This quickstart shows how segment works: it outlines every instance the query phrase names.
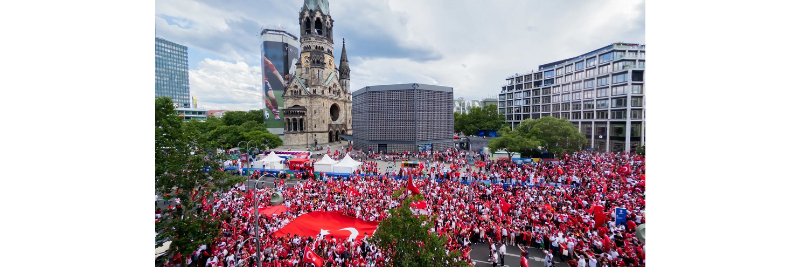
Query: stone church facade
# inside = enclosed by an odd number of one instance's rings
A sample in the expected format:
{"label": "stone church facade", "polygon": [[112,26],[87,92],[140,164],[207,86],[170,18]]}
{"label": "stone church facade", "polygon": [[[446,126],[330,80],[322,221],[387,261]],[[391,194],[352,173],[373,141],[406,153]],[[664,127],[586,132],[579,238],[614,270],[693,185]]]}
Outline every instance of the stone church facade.
{"label": "stone church facade", "polygon": [[296,71],[284,93],[284,145],[308,145],[323,144],[338,141],[341,135],[352,135],[352,99],[350,89],[350,71],[345,48],[343,41],[340,63],[338,69],[334,62],[333,49],[333,20],[330,15],[328,0],[305,0],[299,15],[301,30],[300,43],[301,47],[300,58],[296,65]]}

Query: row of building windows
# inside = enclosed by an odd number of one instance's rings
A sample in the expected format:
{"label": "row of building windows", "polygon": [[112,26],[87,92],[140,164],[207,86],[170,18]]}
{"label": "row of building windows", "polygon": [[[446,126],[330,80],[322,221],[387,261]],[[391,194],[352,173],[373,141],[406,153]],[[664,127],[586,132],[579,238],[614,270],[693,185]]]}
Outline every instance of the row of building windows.
{"label": "row of building windows", "polygon": [[[627,119],[627,110],[615,110],[607,111],[595,111],[571,112],[557,113],[557,111],[553,111],[552,116],[558,118],[564,118],[572,120],[623,120]],[[506,120],[517,120],[526,119],[531,116],[524,113],[529,113],[552,112],[547,108],[543,108],[540,110],[534,110],[531,112],[522,112],[523,114],[513,114],[506,115]],[[631,110],[630,119],[640,120],[643,119],[643,110]]]}
{"label": "row of building windows", "polygon": [[[553,80],[549,79],[544,81],[543,85],[545,86],[566,84],[568,85],[574,81],[580,82],[584,79],[589,79],[582,82],[592,82],[597,80],[598,85],[604,85],[608,84],[609,76],[604,74],[608,74],[608,66],[604,66],[597,70],[601,73],[595,75],[595,69],[588,70],[584,72],[578,72],[561,77],[556,78]],[[611,76],[613,83],[620,83],[628,81],[630,75],[630,80],[633,81],[639,82],[643,81],[643,74],[639,71],[635,71],[631,73],[624,73],[616,74]],[[501,92],[505,92],[514,90],[538,88],[542,86],[542,82],[536,82],[532,83],[529,83],[513,85],[502,87]],[[625,70],[639,67],[634,64],[623,64],[618,67],[622,70]],[[643,61],[641,67],[643,67]]]}
{"label": "row of building windows", "polygon": [[[612,96],[632,94],[644,94],[643,85],[639,84],[634,84],[629,86],[627,85],[602,88],[598,88],[595,90],[588,90],[577,92],[573,92],[574,99],[581,99],[581,95],[584,99],[594,98],[596,93],[596,97],[608,97],[610,92]],[[572,87],[554,87],[550,89],[526,91],[498,95],[502,105],[502,100],[510,100],[527,98],[539,96],[542,96],[561,93],[562,88],[567,93],[571,91],[581,90],[579,84],[577,88]],[[593,88],[593,83],[583,83],[588,88]]]}
{"label": "row of building windows", "polygon": [[[557,69],[543,72],[545,79],[561,76],[574,71],[579,71],[597,65],[597,59],[599,58],[601,64],[614,60],[625,59],[645,59],[645,52],[630,52],[626,55],[624,51],[619,51],[617,52],[611,52],[595,57],[588,58],[584,61],[579,61],[572,64],[566,65]],[[641,60],[637,61],[633,60],[614,63],[613,67],[613,71],[617,71],[634,68],[645,68],[645,61]],[[541,73],[534,73],[533,80],[531,74],[519,77],[507,79],[507,85],[510,85],[515,82],[517,83],[526,82],[534,80],[539,80],[542,78]],[[608,72],[608,65],[597,67],[598,75]],[[593,73],[587,74],[592,75]]]}
{"label": "row of building windows", "polygon": [[[609,100],[611,100],[611,108],[626,107],[628,98],[613,98],[611,99],[607,99],[589,100],[581,102],[574,102],[571,110],[590,109],[594,109],[596,103],[596,108],[601,109],[608,108]],[[513,101],[515,106],[523,106],[547,104],[551,103],[570,102],[570,95],[563,95],[561,96],[553,96],[552,101],[549,97],[541,98],[537,98]],[[631,107],[643,107],[643,97],[631,97]],[[563,103],[563,110],[569,110],[569,103]],[[500,109],[501,114],[506,111],[504,107]],[[581,100],[579,98],[573,100]],[[582,103],[584,107],[580,107]],[[553,105],[559,105],[558,103]],[[513,108],[507,108],[510,110]]]}

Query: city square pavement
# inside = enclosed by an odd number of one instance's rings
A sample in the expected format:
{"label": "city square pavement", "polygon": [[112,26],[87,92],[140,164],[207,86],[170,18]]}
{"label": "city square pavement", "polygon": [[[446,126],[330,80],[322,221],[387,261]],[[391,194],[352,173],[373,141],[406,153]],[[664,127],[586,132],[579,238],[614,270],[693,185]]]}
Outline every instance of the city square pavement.
{"label": "city square pavement", "polygon": [[[487,243],[478,243],[471,246],[472,250],[470,254],[471,259],[475,262],[475,267],[492,267],[492,263],[490,260],[490,245]],[[520,249],[515,246],[506,245],[505,267],[520,267],[520,256],[521,252]],[[544,267],[544,253],[532,247],[530,248],[525,248],[529,251],[528,262],[529,267]],[[567,263],[562,263],[556,256],[554,263],[556,267],[566,267]],[[498,267],[502,266],[498,259]]]}

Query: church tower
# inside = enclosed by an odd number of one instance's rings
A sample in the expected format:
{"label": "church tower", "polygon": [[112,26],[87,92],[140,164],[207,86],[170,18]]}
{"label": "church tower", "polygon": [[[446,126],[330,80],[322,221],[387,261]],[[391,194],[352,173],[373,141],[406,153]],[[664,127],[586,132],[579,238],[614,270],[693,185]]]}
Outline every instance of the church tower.
{"label": "church tower", "polygon": [[338,141],[341,135],[352,135],[352,109],[351,94],[349,88],[349,67],[343,45],[341,62],[341,69],[337,69],[334,62],[333,47],[333,25],[334,21],[331,17],[327,0],[305,0],[299,14],[301,51],[295,74],[291,79],[288,87],[284,94],[284,115],[285,121],[284,144],[310,146]]}
{"label": "church tower", "polygon": [[350,75],[350,70],[347,57],[344,38],[343,40],[342,51],[340,61],[339,74],[339,78],[340,84],[344,92],[350,94],[350,78],[349,73]]}

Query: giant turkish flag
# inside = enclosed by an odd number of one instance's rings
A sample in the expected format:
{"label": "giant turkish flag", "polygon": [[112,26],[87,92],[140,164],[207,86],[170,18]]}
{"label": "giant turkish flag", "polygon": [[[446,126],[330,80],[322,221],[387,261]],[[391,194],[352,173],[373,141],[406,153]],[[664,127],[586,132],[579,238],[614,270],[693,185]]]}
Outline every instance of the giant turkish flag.
{"label": "giant turkish flag", "polygon": [[378,226],[379,222],[371,222],[346,216],[336,211],[329,211],[325,212],[317,211],[302,215],[279,230],[274,233],[275,236],[284,236],[288,233],[292,236],[296,234],[300,236],[316,238],[321,235],[339,239],[348,239],[352,238],[359,240],[365,237],[364,233],[368,233],[371,237]]}
{"label": "giant turkish flag", "polygon": [[266,216],[270,216],[273,214],[281,214],[287,211],[289,209],[285,206],[283,205],[280,205],[276,206],[259,207],[259,214],[262,215]]}

